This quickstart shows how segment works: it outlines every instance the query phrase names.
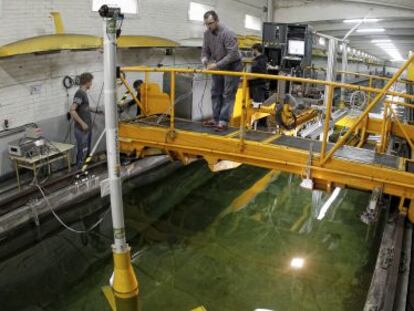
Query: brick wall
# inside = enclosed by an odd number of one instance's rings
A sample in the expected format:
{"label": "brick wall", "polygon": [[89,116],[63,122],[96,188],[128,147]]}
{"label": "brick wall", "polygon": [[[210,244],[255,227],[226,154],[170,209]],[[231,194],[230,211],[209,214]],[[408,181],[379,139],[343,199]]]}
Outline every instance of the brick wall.
{"label": "brick wall", "polygon": [[[29,55],[0,60],[0,130],[6,118],[9,122],[10,128],[30,122],[35,122],[67,113],[67,99],[66,92],[62,85],[62,80],[65,75],[72,75],[79,74],[84,71],[89,71],[95,74],[95,86],[91,93],[91,98],[97,98],[102,84],[102,56],[100,52],[94,51],[86,52],[64,52],[47,55]],[[91,11],[91,0],[40,0],[36,1],[26,0],[3,0],[0,17],[0,23],[13,31],[7,31],[4,27],[0,39],[0,45],[29,37],[39,35],[53,33],[54,25],[49,13],[53,11],[61,11],[66,33],[73,33],[92,34],[102,36],[102,23],[101,18]],[[123,28],[123,34],[136,34],[160,36],[176,40],[180,40],[197,37],[201,37],[203,28],[201,23],[189,22],[187,15],[189,0],[140,0],[139,5],[140,12],[137,16],[127,15]],[[244,14],[262,15],[261,9],[250,6],[235,0],[222,0],[217,2],[216,7],[224,22],[238,33],[253,33],[244,29]],[[121,51],[119,56],[122,64],[157,64],[166,60],[159,53],[146,50],[137,50],[133,51]],[[174,59],[176,63],[193,63],[198,61],[198,54],[182,52],[183,58]],[[74,90],[70,90],[70,99]],[[260,8],[259,1],[256,5]]]}

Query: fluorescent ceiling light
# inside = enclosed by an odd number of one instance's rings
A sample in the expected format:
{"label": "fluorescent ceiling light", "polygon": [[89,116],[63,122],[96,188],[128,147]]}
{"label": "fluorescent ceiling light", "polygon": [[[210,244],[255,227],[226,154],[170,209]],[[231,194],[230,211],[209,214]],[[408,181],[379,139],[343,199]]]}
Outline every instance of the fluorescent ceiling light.
{"label": "fluorescent ceiling light", "polygon": [[338,196],[342,188],[336,187],[329,198],[324,204],[321,209],[319,214],[317,218],[318,220],[322,220],[325,216],[328,210],[331,206],[335,200]]}
{"label": "fluorescent ceiling light", "polygon": [[387,43],[392,41],[389,39],[375,39],[370,41],[373,43]]}
{"label": "fluorescent ceiling light", "polygon": [[381,32],[385,32],[385,29],[383,28],[364,28],[362,29],[358,29],[357,32],[360,33],[370,33]]}
{"label": "fluorescent ceiling light", "polygon": [[342,22],[347,23],[358,23],[362,22],[366,23],[375,22],[381,21],[381,19],[376,19],[372,18],[374,19],[353,19],[345,20]]}
{"label": "fluorescent ceiling light", "polygon": [[375,45],[382,49],[390,56],[390,60],[395,61],[403,61],[403,58],[400,53],[397,47],[390,41],[391,42],[380,42]]}

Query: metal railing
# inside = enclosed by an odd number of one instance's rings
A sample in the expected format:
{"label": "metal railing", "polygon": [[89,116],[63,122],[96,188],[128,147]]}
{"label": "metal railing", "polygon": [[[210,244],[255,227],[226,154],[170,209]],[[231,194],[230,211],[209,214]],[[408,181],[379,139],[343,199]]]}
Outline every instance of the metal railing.
{"label": "metal railing", "polygon": [[[327,87],[327,93],[325,94],[328,98],[323,128],[322,144],[320,154],[320,164],[323,165],[331,158],[340,147],[344,145],[349,137],[361,124],[368,116],[371,111],[380,101],[386,95],[390,95],[407,99],[414,100],[414,96],[403,92],[390,91],[391,86],[397,81],[401,75],[414,60],[414,53],[401,67],[387,83],[382,89],[343,83],[303,78],[264,74],[258,74],[254,73],[196,69],[172,68],[156,68],[137,66],[120,68],[122,73],[135,72],[141,72],[145,73],[145,79],[148,84],[149,78],[149,73],[167,73],[171,74],[170,85],[170,131],[175,131],[175,100],[176,74],[204,74],[230,76],[236,76],[241,78],[242,82],[242,108],[239,139],[240,139],[240,151],[242,152],[245,146],[246,121],[246,117],[248,106],[248,80],[252,78],[259,79],[273,80],[294,82],[308,84],[322,85]],[[336,88],[363,91],[376,94],[375,98],[368,104],[366,109],[362,112],[354,123],[350,127],[343,136],[341,136],[331,149],[327,153],[328,138],[328,134],[333,102],[334,93]],[[387,109],[387,114],[384,114],[384,128],[383,137],[386,134],[385,127],[388,117],[388,110],[392,112],[389,105],[385,104],[385,109]],[[126,79],[121,79],[126,86],[129,91],[130,89]],[[410,105],[405,103],[397,102],[393,104],[402,105]],[[145,113],[146,107],[141,107]],[[410,139],[409,141],[410,146],[413,145]],[[397,125],[401,126],[398,119]]]}

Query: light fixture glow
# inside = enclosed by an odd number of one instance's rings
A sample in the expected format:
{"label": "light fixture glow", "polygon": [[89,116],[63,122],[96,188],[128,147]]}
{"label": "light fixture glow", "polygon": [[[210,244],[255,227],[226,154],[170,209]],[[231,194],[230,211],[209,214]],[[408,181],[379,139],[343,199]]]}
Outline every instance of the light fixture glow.
{"label": "light fixture glow", "polygon": [[390,56],[390,60],[393,61],[403,61],[403,58],[398,49],[392,42],[391,40],[390,40],[386,42],[384,41],[376,43],[376,47],[377,46],[382,49]]}
{"label": "light fixture glow", "polygon": [[336,187],[329,198],[324,204],[321,209],[317,218],[318,220],[322,220],[325,216],[328,210],[331,206],[338,196],[342,188]]}
{"label": "light fixture glow", "polygon": [[319,44],[323,46],[325,46],[326,41],[325,38],[321,37],[319,39]]}
{"label": "light fixture glow", "polygon": [[383,28],[364,28],[362,29],[358,29],[357,32],[360,33],[370,33],[381,32],[385,32],[385,29]]}
{"label": "light fixture glow", "polygon": [[290,263],[290,267],[295,270],[298,270],[303,268],[304,266],[304,259],[300,257],[296,257],[292,258],[292,259]]}
{"label": "light fixture glow", "polygon": [[376,19],[374,18],[370,19],[366,18],[368,19],[351,19],[345,20],[342,22],[347,23],[361,23],[359,22],[367,23],[371,23],[381,21],[381,19]]}
{"label": "light fixture glow", "polygon": [[392,41],[389,39],[374,39],[370,41],[373,43],[387,43]]}

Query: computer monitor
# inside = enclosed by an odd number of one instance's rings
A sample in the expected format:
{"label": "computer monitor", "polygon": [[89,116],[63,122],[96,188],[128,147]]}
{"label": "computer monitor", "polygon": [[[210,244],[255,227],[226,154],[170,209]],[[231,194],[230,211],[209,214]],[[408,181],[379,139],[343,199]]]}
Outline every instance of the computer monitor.
{"label": "computer monitor", "polygon": [[304,41],[296,40],[289,40],[288,43],[288,54],[293,55],[297,55],[304,56],[305,54],[305,43]]}

